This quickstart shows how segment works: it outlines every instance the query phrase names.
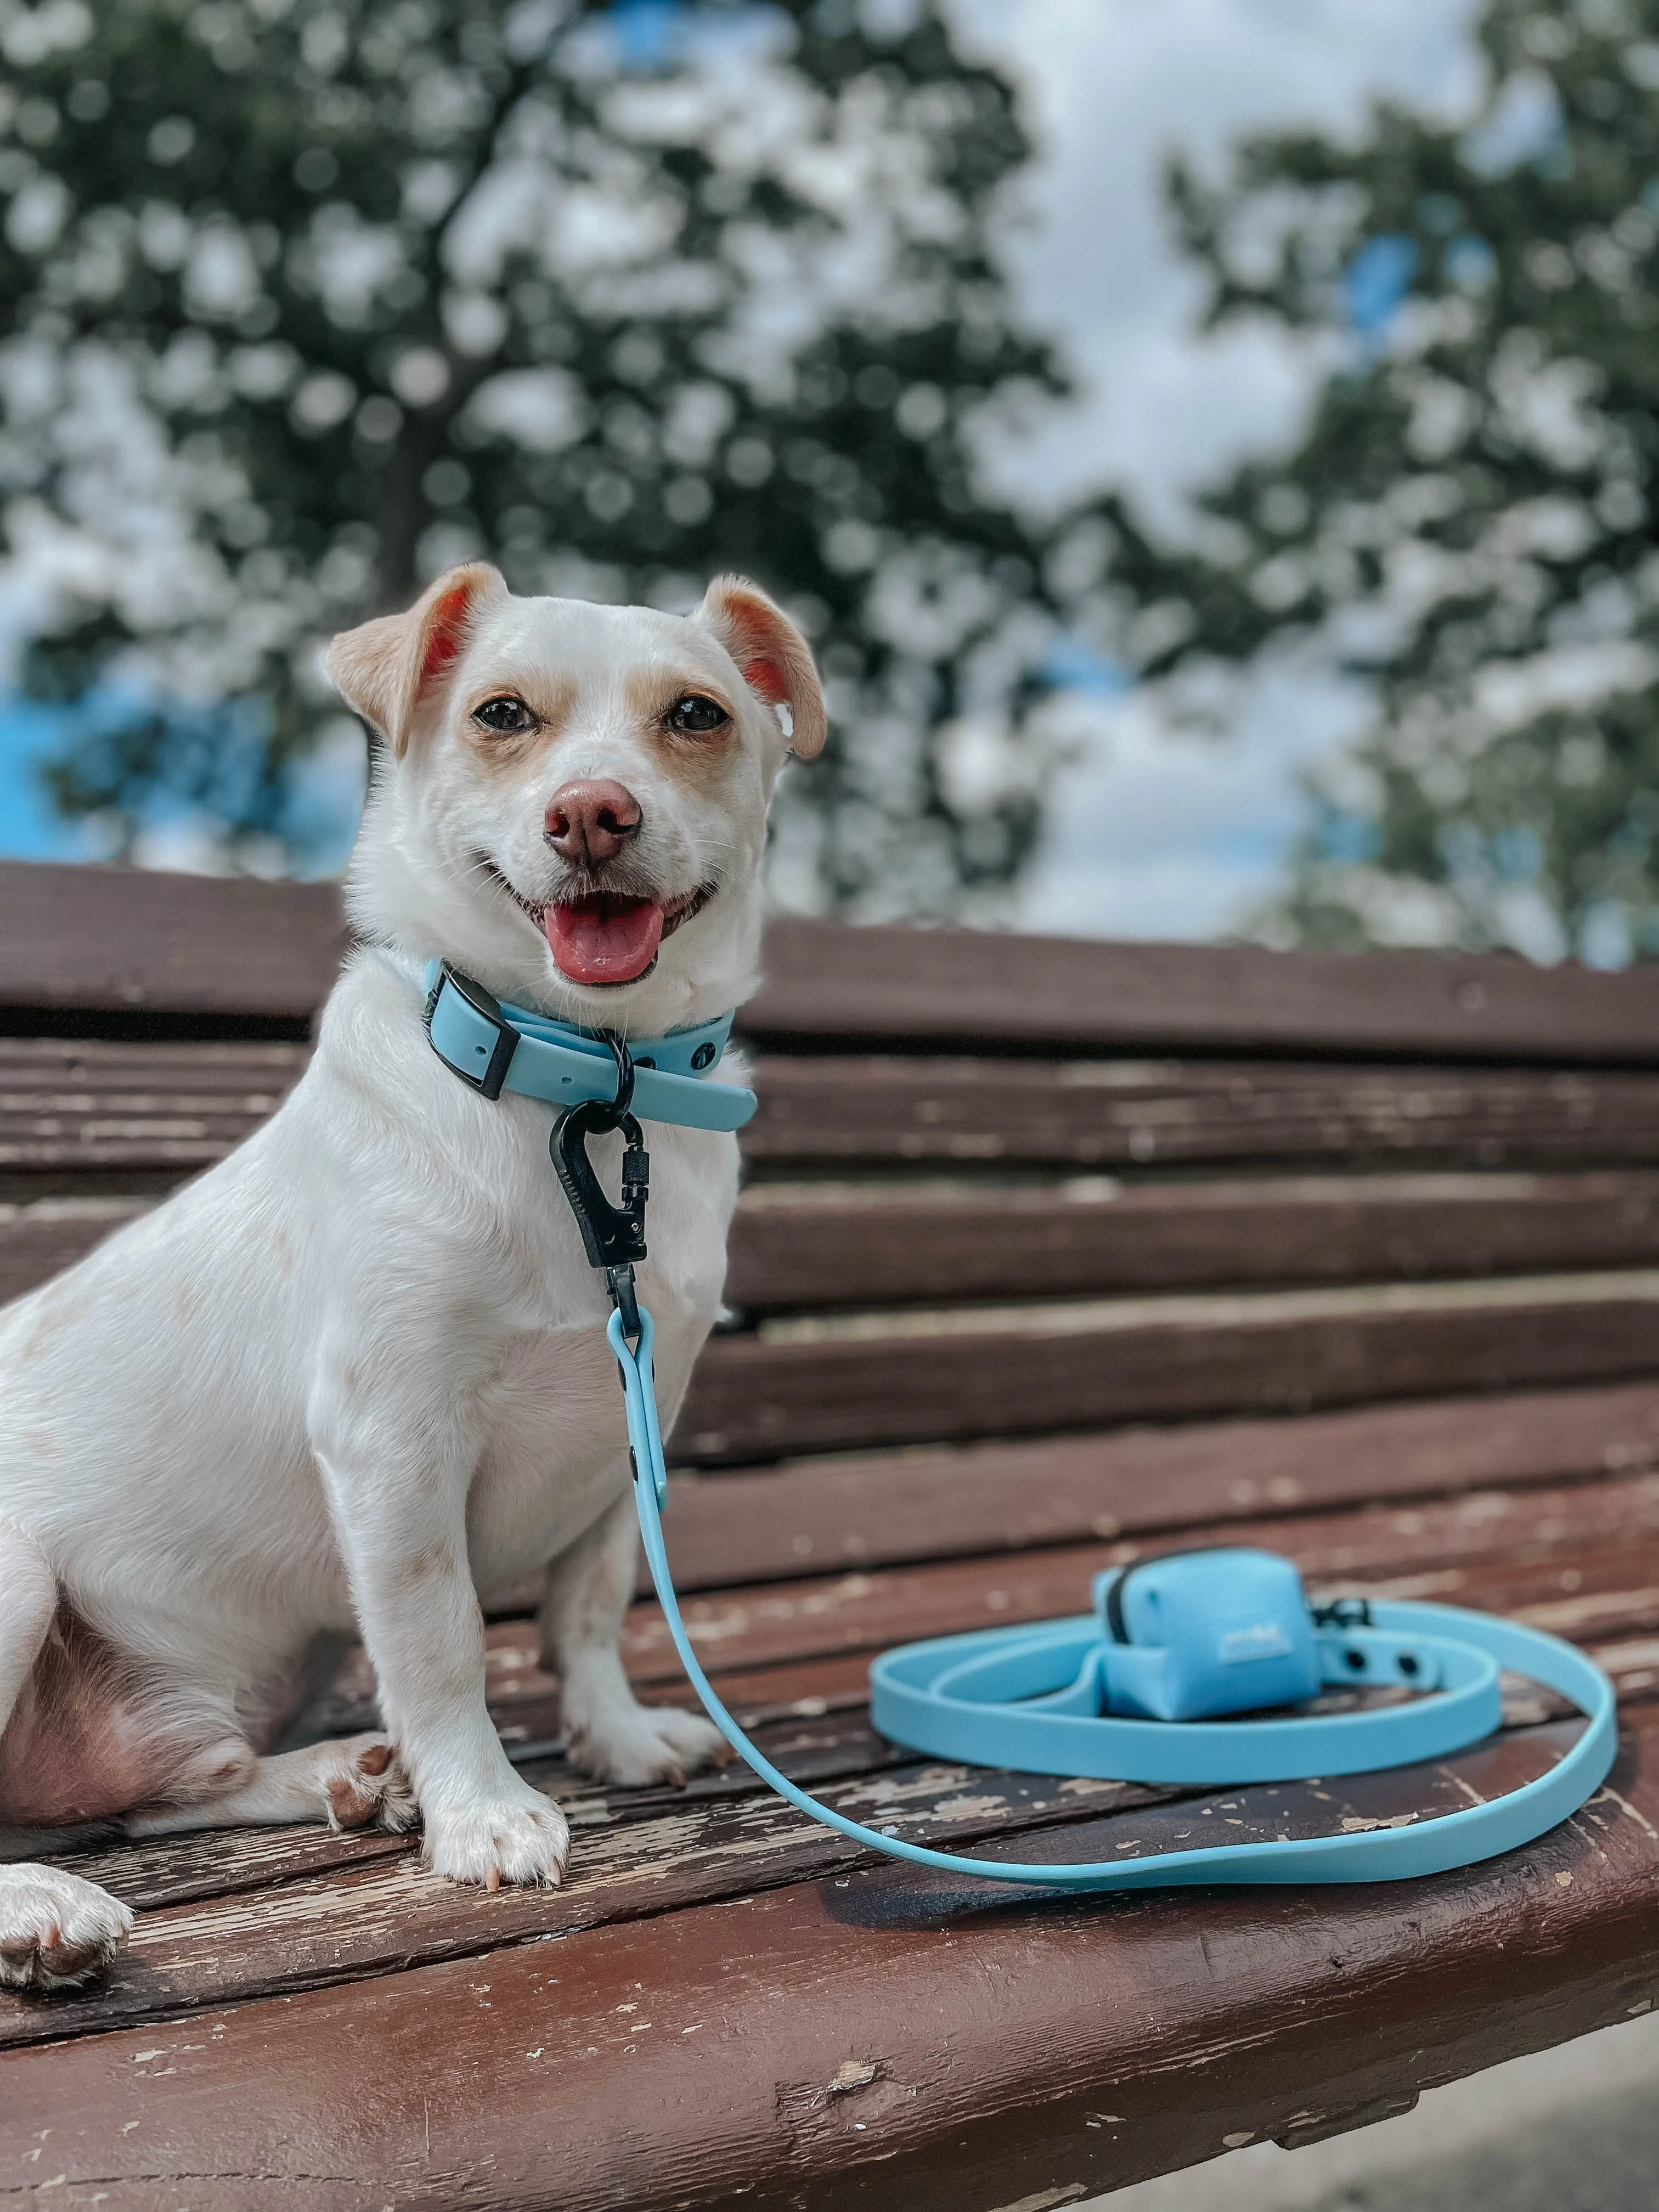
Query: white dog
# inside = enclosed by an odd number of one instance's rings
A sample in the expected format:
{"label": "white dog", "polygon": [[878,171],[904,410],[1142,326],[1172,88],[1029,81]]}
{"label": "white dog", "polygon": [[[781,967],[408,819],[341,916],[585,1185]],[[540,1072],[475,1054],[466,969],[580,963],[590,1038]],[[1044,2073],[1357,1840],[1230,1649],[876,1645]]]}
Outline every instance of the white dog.
{"label": "white dog", "polygon": [[[350,873],[349,902],[362,939],[325,1008],[315,1058],[283,1108],[230,1158],[0,1316],[0,1826],[16,1832],[120,1816],[131,1834],[269,1821],[424,1823],[425,1856],[438,1874],[482,1885],[558,1882],[569,1844],[563,1817],[510,1766],[485,1709],[481,1592],[548,1566],[540,1626],[574,1763],[625,1784],[678,1777],[724,1748],[703,1719],[636,1704],[617,1651],[636,1554],[621,1395],[602,1328],[609,1307],[548,1158],[551,1109],[519,1095],[482,1099],[435,1056],[422,1030],[423,963],[441,957],[505,1000],[635,1038],[706,1021],[744,1000],[757,981],[759,864],[770,793],[786,755],[817,752],[825,721],[813,660],[799,633],[757,588],[721,579],[691,617],[510,594],[494,568],[452,570],[406,615],[373,621],[334,641],[328,667],[341,692],[386,741]],[[738,1169],[732,1136],[653,1124],[650,1258],[641,1271],[666,1428],[718,1307]],[[46,1865],[0,1864],[0,1984],[42,1989],[75,1983],[107,1964],[131,1916],[100,1888]],[[269,1756],[300,1696],[307,1650],[322,1632],[358,1630],[374,1666],[386,1732]]]}

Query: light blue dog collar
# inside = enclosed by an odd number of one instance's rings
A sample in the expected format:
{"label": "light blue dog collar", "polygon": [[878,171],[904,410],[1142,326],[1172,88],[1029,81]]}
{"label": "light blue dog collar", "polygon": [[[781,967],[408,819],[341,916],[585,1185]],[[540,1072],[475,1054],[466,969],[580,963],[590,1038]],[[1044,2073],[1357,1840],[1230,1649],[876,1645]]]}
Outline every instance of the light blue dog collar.
{"label": "light blue dog collar", "polygon": [[[495,1099],[504,1089],[563,1108],[616,1097],[618,1064],[605,1037],[495,999],[481,985],[435,960],[426,969],[425,1023],[433,1048],[453,1070],[486,1098]],[[720,1063],[734,1017],[729,1012],[708,1024],[628,1042],[635,1074],[632,1109],[641,1119],[730,1133],[745,1125],[757,1109],[756,1096],[746,1088],[705,1080]]]}

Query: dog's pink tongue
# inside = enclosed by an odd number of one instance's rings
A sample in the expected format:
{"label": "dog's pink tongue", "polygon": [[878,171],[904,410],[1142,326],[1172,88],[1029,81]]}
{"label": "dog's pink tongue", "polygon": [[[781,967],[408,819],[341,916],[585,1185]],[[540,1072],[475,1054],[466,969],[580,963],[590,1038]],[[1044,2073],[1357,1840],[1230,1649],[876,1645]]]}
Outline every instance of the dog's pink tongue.
{"label": "dog's pink tongue", "polygon": [[546,908],[545,928],[550,948],[560,969],[572,981],[590,985],[619,984],[635,980],[648,968],[660,945],[664,919],[662,907],[653,901],[599,896]]}

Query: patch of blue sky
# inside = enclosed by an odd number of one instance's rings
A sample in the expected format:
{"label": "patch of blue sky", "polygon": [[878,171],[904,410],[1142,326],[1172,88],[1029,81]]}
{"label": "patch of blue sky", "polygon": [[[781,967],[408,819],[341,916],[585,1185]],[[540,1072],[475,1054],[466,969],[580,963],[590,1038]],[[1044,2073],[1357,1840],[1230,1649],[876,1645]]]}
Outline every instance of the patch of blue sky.
{"label": "patch of blue sky", "polygon": [[625,69],[645,71],[669,67],[679,58],[684,42],[690,10],[685,0],[615,0],[608,13],[608,26],[618,59]]}
{"label": "patch of blue sky", "polygon": [[[28,860],[96,860],[108,854],[108,836],[95,822],[68,818],[58,811],[45,775],[46,765],[70,744],[107,743],[121,710],[107,699],[89,708],[52,707],[15,697],[0,702],[0,857]],[[341,720],[325,732],[315,750],[292,762],[272,808],[270,838],[281,849],[285,872],[306,877],[331,876],[344,868],[361,817],[366,776],[366,747],[356,724]],[[180,725],[180,750],[211,743],[219,757],[209,788],[189,796],[160,788],[145,803],[138,823],[140,854],[169,866],[213,866],[226,848],[226,814],[246,817],[247,799],[258,781],[259,747],[256,731],[236,744],[216,716],[210,731]]]}
{"label": "patch of blue sky", "polygon": [[1319,857],[1336,863],[1363,864],[1374,859],[1380,845],[1380,834],[1375,823],[1358,815],[1316,800],[1316,818],[1311,828],[1311,844]]}
{"label": "patch of blue sky", "polygon": [[1097,699],[1115,698],[1133,687],[1133,678],[1120,665],[1075,638],[1060,637],[1049,647],[1040,672],[1045,682],[1055,690],[1079,692]]}
{"label": "patch of blue sky", "polygon": [[0,855],[25,860],[83,860],[98,857],[98,840],[88,823],[67,820],[58,812],[41,773],[43,763],[63,743],[70,723],[67,712],[26,701],[0,702]]}
{"label": "patch of blue sky", "polygon": [[1461,152],[1469,166],[1486,174],[1501,175],[1530,162],[1555,171],[1570,160],[1564,112],[1556,87],[1543,72],[1522,68],[1508,76],[1474,129],[1463,139]]}
{"label": "patch of blue sky", "polygon": [[1400,234],[1382,234],[1366,240],[1352,259],[1343,278],[1345,304],[1351,327],[1372,343],[1381,338],[1410,290],[1418,264],[1418,248],[1413,239]]}
{"label": "patch of blue sky", "polygon": [[763,4],[710,7],[698,5],[696,0],[613,0],[610,8],[589,27],[600,42],[599,51],[611,65],[633,74],[647,75],[672,69],[693,55],[707,58],[726,52],[787,46],[793,33],[787,15],[778,8]]}

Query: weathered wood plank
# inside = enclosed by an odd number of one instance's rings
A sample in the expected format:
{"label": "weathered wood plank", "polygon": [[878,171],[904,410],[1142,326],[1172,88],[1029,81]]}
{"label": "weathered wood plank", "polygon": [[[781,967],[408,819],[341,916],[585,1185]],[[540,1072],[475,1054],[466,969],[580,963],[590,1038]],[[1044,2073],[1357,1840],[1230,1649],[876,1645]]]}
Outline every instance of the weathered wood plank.
{"label": "weathered wood plank", "polygon": [[[94,1849],[55,1850],[47,1836],[0,1853],[9,1859],[48,1856],[52,1863],[107,1887],[138,1911],[250,1893],[302,1879],[410,1855],[419,1850],[419,1832],[393,1835],[382,1831],[337,1832],[321,1826],[293,1826],[210,1831],[133,1843],[115,1838]],[[624,1789],[599,1785],[571,1770],[562,1758],[514,1759],[529,1779],[558,1802],[577,1834],[685,1813],[686,1809],[760,1794],[767,1786],[738,1762],[693,1778],[686,1784]],[[873,1734],[861,1709],[816,1718],[756,1723],[751,1730],[756,1743],[792,1778],[809,1787],[899,1766],[906,1758]],[[695,1703],[688,1685],[683,1702]]]}
{"label": "weathered wood plank", "polygon": [[[1091,1575],[1165,1547],[1162,1537],[1030,1549],[999,1556],[864,1571],[781,1584],[708,1590],[690,1597],[682,1609],[695,1647],[710,1672],[753,1668],[834,1653],[869,1652],[916,1638],[1086,1611]],[[1184,1529],[1182,1546],[1264,1542],[1295,1560],[1311,1585],[1382,1587],[1457,1602],[1469,1567],[1501,1560],[1518,1568],[1552,1559],[1569,1567],[1579,1553],[1620,1547],[1633,1557],[1659,1542],[1659,1476],[1645,1474],[1561,1487],[1492,1492],[1277,1519],[1267,1531],[1249,1515]],[[654,1601],[631,1607],[623,1630],[623,1655],[631,1677],[642,1683],[678,1680],[679,1665]],[[671,1516],[667,1533],[671,1562],[675,1544]]]}
{"label": "weathered wood plank", "polygon": [[[805,1167],[1096,1168],[1136,1173],[1170,1166],[1492,1168],[1646,1164],[1659,1161],[1659,1077],[1624,1073],[1226,1064],[1052,1063],[890,1058],[804,1060],[763,1056],[756,1066],[760,1111],[743,1138],[750,1165],[768,1175]],[[264,1118],[303,1072],[303,1045],[168,1043],[0,1037],[0,1164],[8,1173],[151,1164],[176,1176],[222,1153]],[[179,1121],[198,1150],[184,1157],[145,1144],[148,1129],[176,1142]]]}
{"label": "weathered wood plank", "polygon": [[[463,1955],[798,1881],[867,1856],[858,1847],[767,1793],[750,1791],[716,1802],[689,1800],[669,1812],[623,1824],[581,1818],[586,1799],[574,1799],[574,1846],[568,1881],[557,1892],[505,1888],[495,1894],[430,1875],[407,1852],[280,1885],[143,1913],[107,1984],[92,1994],[46,2004],[0,1994],[0,2046],[106,2029],[200,2005],[386,1972],[443,1956]],[[914,1762],[885,1773],[826,1786],[822,1795],[840,1810],[924,1839],[964,1842],[1080,1820],[1091,1809],[1145,1805],[1154,1793],[1118,1782],[1073,1782]],[[1414,1806],[1424,1784],[1413,1773],[1405,1792]]]}
{"label": "weathered wood plank", "polygon": [[[315,1911],[331,1929],[338,1917],[338,1878],[356,1878],[378,1863],[410,1856],[414,1840],[387,1836],[332,1836],[323,1829],[295,1828],[188,1836],[53,1856],[68,1868],[108,1886],[143,1912],[204,1900],[233,1900],[213,1923],[209,1950],[192,1953],[209,1996],[228,1996],[228,1986],[211,1984],[212,1964],[263,1926],[272,1884],[285,1891],[285,1900],[270,1907],[270,1923],[280,1933],[287,1956],[310,1901],[324,1896]],[[638,1865],[653,1865],[664,1833],[695,1837],[696,1881],[703,1881],[735,1798],[759,1798],[787,1824],[787,1814],[741,1766],[702,1778],[683,1790],[599,1790],[556,1760],[537,1760],[526,1771],[563,1805],[577,1839],[580,1864],[623,1883],[621,1909],[632,1909]],[[914,1784],[871,1771],[903,1763],[857,1717],[761,1725],[756,1735],[775,1761],[810,1785],[858,1773],[854,1790],[905,1821],[905,1807],[943,1808],[950,1818],[975,1818],[993,1808],[999,1824],[1023,1827],[1030,1818],[1070,1818],[1100,1802],[1073,1785],[1030,1793],[1024,1785],[1005,1803],[997,1800],[1003,1779],[974,1773],[966,1796],[937,1770],[914,1770]],[[1659,1620],[1659,1546],[1641,1555],[1614,1550],[1586,1560],[1574,1583],[1600,1583],[1602,1599],[1524,1607],[1524,1615],[1567,1635],[1621,1629],[1621,1609],[1650,1628]],[[384,1887],[351,1889],[355,1908],[378,1918],[377,1941],[394,1920],[402,1926],[429,1908],[445,1913],[454,1896],[448,1886],[416,1884],[395,1892],[405,1902],[395,1910]],[[1624,1691],[1650,1695],[1659,1675],[1659,1644],[1651,1638],[1601,1647],[1599,1655]],[[1512,1611],[1520,1595],[1555,1594],[1559,1575],[1527,1575],[1499,1565],[1480,1578],[1481,1601]],[[162,1915],[145,1925],[166,1932],[166,2000],[188,2002],[180,1932],[200,1929],[201,1916]],[[1505,1702],[1514,1724],[1555,1717],[1556,1705],[1522,1696]],[[739,1887],[759,1880],[744,1844],[729,1838]],[[639,1852],[617,1844],[620,1828],[649,1829]],[[50,2006],[54,2028],[76,2027],[81,2014]],[[623,1853],[594,1859],[587,1847],[593,1835]],[[1651,1577],[1645,1589],[1627,1590],[1632,1571]],[[298,1972],[314,1954],[300,1948]],[[478,1904],[471,1897],[462,1904],[462,1917]]]}
{"label": "weathered wood plank", "polygon": [[1565,965],[1545,970],[1515,958],[1425,953],[1279,953],[1250,947],[1118,945],[947,930],[844,928],[777,919],[766,934],[764,984],[740,1016],[749,1036],[972,1040],[1000,1044],[1341,1051],[1654,1064],[1659,1053],[1659,977],[1641,969],[1611,975]]}
{"label": "weathered wood plank", "polygon": [[729,1304],[752,1312],[1219,1286],[1420,1279],[1648,1265],[1659,1259],[1659,1173],[1568,1175],[1326,1177],[1126,1187],[1106,1182],[1060,1191],[951,1188],[919,1197],[872,1185],[827,1199],[760,1187],[747,1194],[732,1226],[726,1294]]}
{"label": "weathered wood plank", "polygon": [[[873,1190],[854,1202],[771,1202],[766,1187],[749,1194],[732,1226],[727,1300],[750,1312],[1195,1287],[1445,1278],[1641,1265],[1659,1261],[1659,1175],[1604,1174],[1569,1176],[1368,1178],[1116,1188],[1082,1196],[1027,1191],[962,1191],[918,1200]],[[115,1200],[97,1206],[0,1206],[0,1297],[9,1296],[73,1261],[138,1207]],[[182,1172],[185,1146],[217,1158],[222,1140],[209,1117],[179,1115],[146,1125],[145,1150],[165,1142]],[[33,1150],[63,1167],[80,1147],[79,1132],[35,1140]],[[109,1122],[87,1124],[87,1140],[109,1157]],[[0,1176],[9,1163],[0,1137]]]}
{"label": "weathered wood plank", "polygon": [[1659,1278],[1636,1275],[1532,1279],[1501,1285],[1401,1286],[1369,1292],[1330,1291],[1124,1305],[1115,1312],[1092,1307],[933,1321],[873,1320],[866,1334],[774,1324],[757,1336],[716,1336],[701,1357],[670,1445],[672,1455],[697,1465],[732,1464],[809,1452],[1044,1433],[1128,1422],[1236,1413],[1299,1412],[1363,1401],[1519,1386],[1633,1378],[1654,1370]]}
{"label": "weathered wood plank", "polygon": [[1189,1426],[795,1463],[778,1469],[702,1474],[674,1483],[667,1525],[678,1582],[686,1590],[1124,1535],[1170,1534],[1237,1516],[1263,1518],[1263,1541],[1277,1541],[1273,1520],[1294,1511],[1583,1479],[1653,1465],[1659,1457],[1659,1384],[1637,1383],[1562,1392],[1522,1391],[1496,1397],[1409,1402],[1290,1419],[1207,1422]]}
{"label": "weathered wood plank", "polygon": [[302,1073],[309,1054],[303,1046],[276,1044],[137,1043],[0,1038],[0,1191],[21,1200],[51,1193],[124,1192],[154,1197],[225,1155],[268,1118]]}
{"label": "weathered wood plank", "polygon": [[309,1018],[331,985],[343,949],[345,931],[336,887],[181,875],[137,869],[9,862],[0,866],[0,933],[7,947],[0,1001],[7,1008],[118,1014],[173,1014],[264,1018],[303,1024]]}
{"label": "weathered wood plank", "polygon": [[[1653,1065],[1659,1058],[1659,978],[1641,969],[1613,975],[1566,966],[1541,970],[1516,958],[1416,953],[1276,953],[1255,948],[1098,944],[956,931],[847,927],[780,919],[767,932],[765,985],[743,1016],[751,1037],[974,1040],[983,1043],[1383,1053]],[[306,1019],[327,994],[344,939],[336,888],[173,875],[157,872],[10,862],[0,868],[0,927],[9,948],[3,1003],[15,1009]]]}
{"label": "weathered wood plank", "polygon": [[[272,1887],[145,1911],[104,1988],[46,2004],[0,1996],[0,2046],[89,2032],[200,2005],[306,1988],[732,1897],[867,1861],[874,1856],[760,1790],[718,1801],[683,1801],[672,1810],[618,1826],[587,1796],[570,1800],[574,1849],[565,1887],[556,1893],[505,1889],[495,1895],[432,1877],[407,1855],[342,1868]],[[994,1857],[1018,1837],[1019,1855],[1057,1860],[1167,1849],[1256,1820],[1267,1833],[1339,1833],[1351,1822],[1436,1816],[1469,1803],[1469,1790],[1512,1788],[1555,1763],[1583,1725],[1577,1720],[1515,1730],[1446,1762],[1275,1790],[1176,1791],[917,1761],[823,1788],[825,1802],[890,1832],[949,1848],[983,1841]],[[1158,1823],[1147,1808],[1179,1802],[1175,1819]],[[1133,1824],[1100,1827],[1101,1816],[1127,1814]],[[100,1866],[100,1877],[119,1884],[119,1862]],[[1085,1850],[1070,1832],[1081,1823],[1092,1840]]]}
{"label": "weathered wood plank", "polygon": [[[1652,1716],[1631,1729],[1612,1787],[1575,1822],[1500,1862],[1396,1890],[1334,1888],[1310,1911],[1305,1893],[1212,1893],[1098,1902],[1013,1897],[988,1911],[986,1891],[898,1867],[845,1870],[728,1903],[435,1965],[346,1990],[321,1990],[0,2057],[0,2153],[73,2201],[94,2186],[120,2212],[176,2204],[179,2183],[210,2183],[216,2212],[293,2200],[337,2212],[372,2201],[588,2212],[626,2200],[632,2212],[744,2203],[820,2212],[902,2204],[919,2212],[986,2212],[1034,2195],[1058,2203],[1457,2074],[1649,2008],[1659,1972],[1659,1854]],[[1124,1824],[1097,1820],[1071,1829],[1065,1847],[1109,1850]],[[1228,1817],[1282,1823],[1288,1808],[1240,1792]],[[1513,1778],[1507,1743],[1484,1784]]]}
{"label": "weathered wood plank", "polygon": [[1478,1167],[1655,1163],[1659,1080],[1635,1073],[1363,1066],[1333,1063],[1055,1061],[765,1054],[757,1062],[758,1115],[744,1134],[746,1157],[768,1170],[807,1160],[828,1166],[863,1161],[963,1167],[1042,1164],[1116,1169],[1185,1164],[1398,1164]]}

